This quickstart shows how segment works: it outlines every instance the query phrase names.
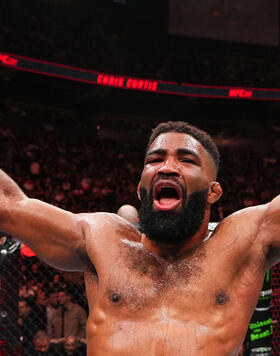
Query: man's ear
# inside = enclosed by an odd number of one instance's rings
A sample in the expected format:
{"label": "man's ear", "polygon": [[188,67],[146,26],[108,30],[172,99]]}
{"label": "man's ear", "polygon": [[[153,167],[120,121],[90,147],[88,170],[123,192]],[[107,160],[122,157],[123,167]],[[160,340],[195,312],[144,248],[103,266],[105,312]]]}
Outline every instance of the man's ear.
{"label": "man's ear", "polygon": [[137,188],[137,195],[139,200],[141,201],[140,192],[140,183],[139,181]]}
{"label": "man's ear", "polygon": [[220,184],[217,182],[211,182],[208,194],[207,202],[211,205],[215,203],[215,202],[219,200],[223,193],[223,191]]}

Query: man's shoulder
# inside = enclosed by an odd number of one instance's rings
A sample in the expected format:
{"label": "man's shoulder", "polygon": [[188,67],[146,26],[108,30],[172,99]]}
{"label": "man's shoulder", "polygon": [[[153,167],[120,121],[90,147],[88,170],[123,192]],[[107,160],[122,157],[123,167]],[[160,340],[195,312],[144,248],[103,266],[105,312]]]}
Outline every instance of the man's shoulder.
{"label": "man's shoulder", "polygon": [[267,208],[267,204],[263,204],[263,205],[250,206],[250,207],[243,208],[229,215],[221,221],[227,224],[248,222],[247,219],[249,219],[254,223],[255,223],[259,222],[261,218],[262,219]]}
{"label": "man's shoulder", "polygon": [[118,216],[117,214],[105,212],[97,212],[93,213],[85,213],[77,214],[77,217],[80,222],[88,225],[93,227],[106,226],[113,227],[124,223],[125,220]]}
{"label": "man's shoulder", "polygon": [[244,208],[233,213],[228,216],[221,221],[214,230],[213,233],[221,234],[223,237],[228,236],[230,239],[232,235],[236,238],[243,238],[244,236],[248,237],[257,238],[260,227],[264,218],[267,207],[266,203],[265,205],[261,205],[249,207]]}
{"label": "man's shoulder", "polygon": [[85,235],[93,236],[93,235],[99,238],[103,238],[108,236],[111,240],[115,235],[123,235],[132,235],[139,234],[138,229],[132,224],[123,218],[113,213],[100,212],[96,213],[79,214],[79,218]]}
{"label": "man's shoulder", "polygon": [[84,316],[82,315],[87,313],[86,312],[84,308],[80,305],[76,303],[72,302],[69,302],[69,304],[67,308],[68,309],[70,313],[74,313],[79,315],[80,316]]}
{"label": "man's shoulder", "polygon": [[67,309],[83,309],[78,303],[70,301],[67,306]]}

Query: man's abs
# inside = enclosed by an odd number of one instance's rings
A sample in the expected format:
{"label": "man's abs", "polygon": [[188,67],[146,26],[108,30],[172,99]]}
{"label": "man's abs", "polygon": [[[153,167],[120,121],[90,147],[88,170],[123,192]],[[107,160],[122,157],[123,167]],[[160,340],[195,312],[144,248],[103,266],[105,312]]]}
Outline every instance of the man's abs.
{"label": "man's abs", "polygon": [[[237,333],[235,329],[233,336],[230,330],[230,325],[228,328],[223,326],[219,328],[213,327],[209,324],[204,324],[194,321],[183,322],[162,316],[159,319],[152,315],[151,320],[122,320],[112,318],[102,325],[97,325],[89,320],[87,331],[87,338],[88,356],[102,356],[106,355],[115,356],[123,356],[127,355],[132,356],[181,356],[230,356],[237,355],[243,340],[243,330]],[[165,311],[159,311],[164,315]]]}

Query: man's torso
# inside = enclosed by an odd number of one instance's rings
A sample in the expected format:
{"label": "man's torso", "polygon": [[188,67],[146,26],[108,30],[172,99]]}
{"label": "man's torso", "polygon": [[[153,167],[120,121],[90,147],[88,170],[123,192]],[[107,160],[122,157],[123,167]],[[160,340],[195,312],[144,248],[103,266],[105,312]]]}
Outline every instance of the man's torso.
{"label": "man's torso", "polygon": [[[249,234],[238,226],[234,226],[234,219],[223,222],[210,238],[194,250],[172,260],[160,258],[152,254],[144,248],[141,242],[141,234],[129,224],[119,223],[116,218],[108,217],[108,224],[104,223],[102,240],[97,237],[99,227],[89,225],[86,235],[88,254],[95,267],[90,262],[85,273],[85,277],[90,308],[90,314],[87,327],[88,355],[161,355],[236,355],[246,333],[247,327],[261,288],[266,267],[265,255],[266,251],[258,244],[254,244],[254,234]],[[248,226],[248,231],[252,230],[252,226]]]}

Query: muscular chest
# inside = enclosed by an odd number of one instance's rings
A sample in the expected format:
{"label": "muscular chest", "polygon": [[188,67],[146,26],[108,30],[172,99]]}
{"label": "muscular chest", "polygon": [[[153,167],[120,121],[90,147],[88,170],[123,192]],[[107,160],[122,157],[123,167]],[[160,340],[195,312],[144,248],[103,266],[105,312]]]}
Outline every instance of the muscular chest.
{"label": "muscular chest", "polygon": [[208,274],[207,267],[209,263],[209,257],[203,248],[196,251],[176,260],[169,260],[157,258],[144,249],[139,244],[128,242],[122,244],[109,266],[109,271],[99,279],[99,295],[102,301],[107,303],[117,309],[126,309],[134,312],[141,311],[152,306],[156,308],[164,304],[173,305],[184,304],[186,308],[194,307],[194,304],[208,304],[208,303],[221,305],[226,304],[229,300],[229,296],[226,291],[218,282],[212,273]]}

